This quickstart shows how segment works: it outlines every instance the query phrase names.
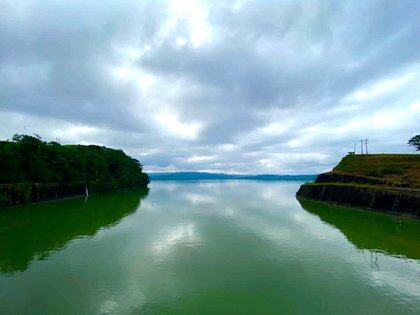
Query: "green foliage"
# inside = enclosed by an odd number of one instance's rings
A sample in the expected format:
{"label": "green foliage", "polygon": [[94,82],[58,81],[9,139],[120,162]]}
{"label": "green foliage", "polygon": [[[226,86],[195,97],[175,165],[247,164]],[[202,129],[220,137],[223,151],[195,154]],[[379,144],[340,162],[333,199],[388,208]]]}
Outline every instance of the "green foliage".
{"label": "green foliage", "polygon": [[11,141],[0,141],[0,183],[78,183],[82,182],[102,190],[110,190],[127,187],[146,186],[149,182],[149,178],[142,170],[142,166],[139,161],[126,155],[122,150],[117,150],[95,145],[61,145],[56,142],[45,143],[39,136],[35,137],[24,135],[15,134]]}
{"label": "green foliage", "polygon": [[340,162],[332,171],[353,175],[373,177],[384,179],[388,185],[416,188],[420,188],[420,154],[379,154],[359,155],[351,154],[344,157]]}
{"label": "green foliage", "polygon": [[369,176],[376,177],[382,177],[385,175],[393,175],[391,174],[398,175],[402,175],[405,173],[404,172],[403,168],[395,166],[390,166],[386,167],[387,166],[379,168],[373,170],[369,170],[365,173]]}
{"label": "green foliage", "polygon": [[408,141],[408,145],[415,147],[417,151],[420,151],[420,135],[417,135],[413,137]]}
{"label": "green foliage", "polygon": [[2,191],[0,191],[0,208],[2,208],[6,206],[7,204],[8,206],[9,200],[5,194],[4,195]]}

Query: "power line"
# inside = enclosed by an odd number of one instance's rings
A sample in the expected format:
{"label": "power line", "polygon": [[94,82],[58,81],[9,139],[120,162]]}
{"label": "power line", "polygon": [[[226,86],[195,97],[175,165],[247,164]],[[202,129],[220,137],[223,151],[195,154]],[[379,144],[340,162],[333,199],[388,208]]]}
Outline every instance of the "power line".
{"label": "power line", "polygon": [[[360,141],[360,152],[362,155],[365,154],[369,154],[368,147],[368,140],[367,138],[365,139],[361,139],[357,141]],[[355,142],[354,145],[354,154],[356,154],[356,146],[357,142]]]}

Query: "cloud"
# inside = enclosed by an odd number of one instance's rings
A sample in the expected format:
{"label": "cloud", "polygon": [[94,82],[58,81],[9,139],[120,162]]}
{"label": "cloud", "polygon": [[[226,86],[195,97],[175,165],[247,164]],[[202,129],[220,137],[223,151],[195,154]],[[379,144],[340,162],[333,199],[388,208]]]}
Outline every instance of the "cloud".
{"label": "cloud", "polygon": [[83,1],[61,2],[28,0],[24,1],[1,1],[0,9],[0,137],[7,138],[23,129],[41,134],[49,141],[60,137],[62,142],[96,143],[123,149],[141,160],[148,171],[177,170],[202,170],[249,173],[312,173],[330,169],[361,137],[371,139],[371,152],[407,152],[406,140],[418,132],[420,85],[419,69],[420,65],[417,23],[420,17],[420,4],[416,2],[360,1],[159,1]]}

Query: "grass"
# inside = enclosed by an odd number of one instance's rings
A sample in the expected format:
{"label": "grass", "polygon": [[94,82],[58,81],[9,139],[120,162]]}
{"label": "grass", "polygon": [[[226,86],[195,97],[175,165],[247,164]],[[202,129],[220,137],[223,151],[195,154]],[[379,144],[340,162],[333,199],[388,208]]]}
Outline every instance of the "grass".
{"label": "grass", "polygon": [[397,189],[390,187],[375,185],[368,184],[352,183],[331,182],[321,183],[316,183],[310,182],[312,183],[305,183],[305,185],[316,186],[342,186],[355,187],[366,188],[382,190],[397,191]]}
{"label": "grass", "polygon": [[388,186],[398,186],[414,188],[420,188],[420,154],[383,154],[359,155],[349,154],[343,158],[332,171],[368,177],[374,177],[384,179]]}

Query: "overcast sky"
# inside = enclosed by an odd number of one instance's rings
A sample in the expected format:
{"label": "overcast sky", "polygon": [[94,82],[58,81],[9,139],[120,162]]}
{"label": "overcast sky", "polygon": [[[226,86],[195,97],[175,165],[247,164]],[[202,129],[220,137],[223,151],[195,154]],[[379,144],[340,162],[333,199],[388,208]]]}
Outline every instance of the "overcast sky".
{"label": "overcast sky", "polygon": [[15,132],[38,133],[48,142],[60,137],[62,143],[98,144],[122,149],[142,162],[146,171],[202,170],[241,173],[307,174],[328,170],[362,138],[368,138],[370,152],[415,152],[405,144],[410,137],[420,132],[420,1],[412,0],[394,1],[196,1],[190,0],[168,1],[54,1],[48,0],[32,1],[0,0],[0,138],[7,139]]}

